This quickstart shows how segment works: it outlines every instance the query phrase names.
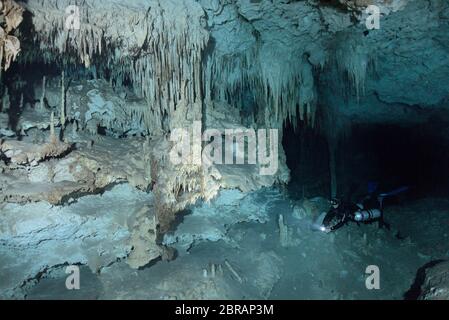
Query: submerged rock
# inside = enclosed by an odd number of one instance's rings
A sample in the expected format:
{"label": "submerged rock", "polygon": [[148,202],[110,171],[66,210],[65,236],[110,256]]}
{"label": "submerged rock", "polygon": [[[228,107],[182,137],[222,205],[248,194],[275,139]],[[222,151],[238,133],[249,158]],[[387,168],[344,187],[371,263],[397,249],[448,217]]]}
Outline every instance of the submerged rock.
{"label": "submerged rock", "polygon": [[449,300],[449,261],[445,261],[437,264],[425,270],[425,278],[423,283],[421,287],[421,293],[419,297],[420,300]]}

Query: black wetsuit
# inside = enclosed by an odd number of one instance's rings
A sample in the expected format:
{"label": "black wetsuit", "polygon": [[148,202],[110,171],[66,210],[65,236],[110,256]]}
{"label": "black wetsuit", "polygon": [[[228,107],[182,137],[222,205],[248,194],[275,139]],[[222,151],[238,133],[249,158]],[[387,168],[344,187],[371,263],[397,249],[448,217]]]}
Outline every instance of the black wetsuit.
{"label": "black wetsuit", "polygon": [[[385,226],[389,230],[389,225],[384,221],[383,216],[383,211],[381,207],[380,202],[376,194],[371,194],[364,198],[362,202],[362,208],[358,205],[354,203],[350,202],[341,202],[337,208],[331,208],[328,212],[323,221],[323,225],[331,231],[334,231],[350,221],[359,222],[354,219],[357,211],[364,210],[371,210],[375,209],[380,210],[381,216],[376,219],[379,223],[380,228]],[[371,222],[374,220],[366,221],[367,222]]]}
{"label": "black wetsuit", "polygon": [[323,221],[324,226],[328,227],[331,232],[339,228],[349,221],[354,221],[354,216],[356,211],[361,210],[356,204],[348,202],[341,202],[337,208],[331,208],[326,215]]}

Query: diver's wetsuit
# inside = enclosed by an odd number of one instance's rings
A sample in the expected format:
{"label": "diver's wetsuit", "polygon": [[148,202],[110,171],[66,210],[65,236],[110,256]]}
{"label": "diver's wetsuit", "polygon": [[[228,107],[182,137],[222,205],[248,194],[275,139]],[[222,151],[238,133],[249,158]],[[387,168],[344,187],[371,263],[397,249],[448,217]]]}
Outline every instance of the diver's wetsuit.
{"label": "diver's wetsuit", "polygon": [[354,221],[354,214],[361,208],[353,203],[349,203],[341,202],[337,208],[333,208],[329,210],[322,223],[326,226],[330,226],[328,231],[334,231],[342,226],[349,221]]}
{"label": "diver's wetsuit", "polygon": [[371,194],[363,200],[362,204],[360,205],[350,202],[342,202],[335,208],[331,208],[326,215],[323,221],[323,224],[328,232],[334,231],[350,221],[359,222],[355,220],[355,213],[362,211],[369,211],[375,209],[379,210],[381,213],[380,217],[376,219],[379,223],[379,228],[384,226],[388,229],[390,229],[388,224],[384,221],[383,216],[383,211],[377,196],[373,194]]}

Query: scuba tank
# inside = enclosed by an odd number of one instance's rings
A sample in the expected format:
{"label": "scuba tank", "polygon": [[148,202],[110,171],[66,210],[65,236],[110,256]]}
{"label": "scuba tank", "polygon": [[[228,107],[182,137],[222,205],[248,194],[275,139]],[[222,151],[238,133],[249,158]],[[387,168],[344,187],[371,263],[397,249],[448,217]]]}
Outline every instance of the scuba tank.
{"label": "scuba tank", "polygon": [[[383,193],[378,194],[376,198],[378,204],[378,208],[370,208],[368,209],[363,206],[359,205],[360,209],[354,213],[353,219],[357,222],[368,222],[373,220],[382,218],[383,202],[384,199],[390,196],[393,196],[405,192],[410,188],[407,186],[402,187],[398,188],[389,192]],[[374,182],[370,182],[368,185],[368,192],[372,197],[378,188],[378,183]]]}
{"label": "scuba tank", "polygon": [[363,210],[355,212],[354,216],[354,220],[357,222],[367,222],[376,219],[380,218],[382,214],[380,210],[378,209],[371,209],[367,210]]}

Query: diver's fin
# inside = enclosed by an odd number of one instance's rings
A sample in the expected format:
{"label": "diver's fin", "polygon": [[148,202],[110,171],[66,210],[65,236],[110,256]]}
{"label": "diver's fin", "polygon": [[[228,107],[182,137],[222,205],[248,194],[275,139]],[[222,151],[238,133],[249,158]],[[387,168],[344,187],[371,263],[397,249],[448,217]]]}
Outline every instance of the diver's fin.
{"label": "diver's fin", "polygon": [[408,186],[404,186],[399,188],[386,193],[382,193],[378,196],[383,198],[385,198],[384,197],[396,195],[403,192],[407,191],[409,188]]}
{"label": "diver's fin", "polygon": [[383,193],[379,194],[378,199],[381,210],[383,207],[383,201],[385,197],[392,196],[399,194],[408,190],[409,188],[408,186],[405,186],[401,187],[386,193]]}

